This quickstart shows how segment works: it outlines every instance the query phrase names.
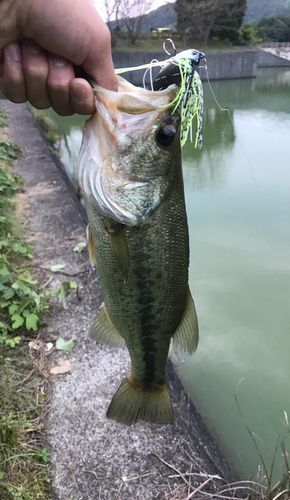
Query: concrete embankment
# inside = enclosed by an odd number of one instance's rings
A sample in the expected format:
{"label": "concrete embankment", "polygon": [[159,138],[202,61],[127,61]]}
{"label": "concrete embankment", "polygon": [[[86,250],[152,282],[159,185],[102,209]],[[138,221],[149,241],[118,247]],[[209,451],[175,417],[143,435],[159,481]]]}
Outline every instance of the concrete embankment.
{"label": "concrete embankment", "polygon": [[[71,352],[50,354],[53,365],[65,359],[71,362],[71,371],[55,379],[55,388],[50,410],[45,418],[46,445],[52,454],[50,463],[51,479],[51,499],[56,500],[111,500],[115,498],[125,500],[139,499],[146,500],[185,497],[208,479],[203,487],[207,493],[216,493],[225,480],[232,480],[232,475],[218,448],[178,380],[170,364],[169,375],[175,418],[174,426],[160,426],[141,424],[131,427],[126,427],[106,419],[106,409],[119,384],[130,369],[129,357],[126,349],[116,351],[97,345],[88,338],[88,330],[103,300],[97,271],[91,271],[86,250],[81,253],[74,252],[73,247],[80,241],[85,241],[86,217],[78,200],[71,191],[35,120],[25,105],[15,105],[5,100],[0,100],[0,107],[4,109],[7,115],[9,139],[22,147],[22,152],[15,166],[15,171],[24,178],[24,187],[21,195],[26,230],[34,246],[34,264],[40,268],[43,282],[51,281],[50,286],[55,289],[60,287],[62,281],[77,281],[79,294],[73,293],[68,298],[68,309],[63,309],[59,303],[54,304],[39,333],[41,341],[55,341],[59,336],[67,339],[76,338],[75,347]],[[50,271],[50,267],[57,264],[66,264],[61,273],[55,274]],[[220,475],[224,480],[208,478],[207,474]],[[162,460],[179,470],[183,476],[172,470]]]}
{"label": "concrete embankment", "polygon": [[[208,75],[211,80],[222,79],[249,78],[256,77],[257,71],[257,51],[245,50],[233,50],[231,51],[212,51],[206,52],[206,57],[208,69]],[[148,63],[154,59],[162,61],[168,57],[164,52],[116,52],[113,52],[113,59],[115,68],[130,68]],[[124,74],[125,78],[135,85],[139,85],[143,81],[144,69],[143,70],[133,71]],[[199,71],[203,81],[207,78],[205,70],[201,67]],[[148,77],[147,82],[150,82]]]}
{"label": "concrete embankment", "polygon": [[290,59],[284,58],[285,57],[281,57],[277,54],[274,54],[269,52],[265,50],[260,49],[259,51],[258,49],[258,67],[290,67]]}

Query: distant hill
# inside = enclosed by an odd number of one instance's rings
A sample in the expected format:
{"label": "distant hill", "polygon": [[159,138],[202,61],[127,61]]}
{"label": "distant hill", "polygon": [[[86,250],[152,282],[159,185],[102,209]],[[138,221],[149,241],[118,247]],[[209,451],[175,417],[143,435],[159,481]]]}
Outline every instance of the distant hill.
{"label": "distant hill", "polygon": [[263,18],[267,17],[266,18],[279,15],[290,16],[290,0],[247,0],[248,7],[244,19],[244,23],[251,21],[258,21]]}
{"label": "distant hill", "polygon": [[177,18],[176,13],[174,8],[174,4],[168,3],[152,11],[145,15],[143,20],[142,27],[142,32],[148,32],[153,27],[161,28],[168,27],[175,23]]}
{"label": "distant hill", "polygon": [[[248,7],[243,22],[244,24],[250,21],[258,21],[265,17],[277,16],[279,15],[290,16],[290,0],[247,0]],[[170,27],[176,23],[177,18],[173,3],[168,3],[154,10],[143,16],[142,32],[149,32],[152,27],[159,27],[157,28]],[[109,24],[112,30],[116,27],[116,21],[111,21]],[[124,29],[124,24],[123,20],[119,20],[119,26]]]}
{"label": "distant hill", "polygon": [[[173,3],[168,3],[154,10],[143,16],[142,28],[141,31],[144,32],[150,32],[151,27],[160,28],[168,27],[176,22],[176,15]],[[116,21],[111,21],[109,24],[110,28],[113,29],[116,27]],[[119,22],[120,29],[124,29],[124,23],[122,19]]]}

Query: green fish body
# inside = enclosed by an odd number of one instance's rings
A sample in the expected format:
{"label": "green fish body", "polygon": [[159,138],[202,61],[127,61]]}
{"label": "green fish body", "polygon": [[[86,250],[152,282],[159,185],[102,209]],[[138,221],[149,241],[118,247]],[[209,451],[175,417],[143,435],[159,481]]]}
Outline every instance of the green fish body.
{"label": "green fish body", "polygon": [[162,424],[173,423],[172,407],[165,370],[171,339],[178,357],[184,359],[195,351],[198,341],[198,330],[195,309],[188,286],[189,247],[181,163],[180,130],[180,118],[178,110],[171,116],[172,106],[168,106],[174,99],[177,90],[172,87],[164,91],[152,92],[137,88],[120,78],[120,90],[117,94],[96,86],[95,93],[97,113],[86,123],[78,168],[79,181],[86,204],[89,226],[91,261],[95,257],[104,295],[104,305],[92,326],[90,336],[98,342],[117,347],[126,344],[130,354],[132,365],[131,371],[114,396],[107,413],[107,417],[129,425],[141,420]]}

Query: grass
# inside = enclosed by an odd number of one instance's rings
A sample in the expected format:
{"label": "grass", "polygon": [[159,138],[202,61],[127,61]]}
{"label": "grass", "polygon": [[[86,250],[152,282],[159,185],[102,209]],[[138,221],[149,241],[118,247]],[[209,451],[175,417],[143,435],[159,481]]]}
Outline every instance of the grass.
{"label": "grass", "polygon": [[48,452],[43,446],[41,436],[42,427],[41,416],[45,401],[45,384],[42,375],[43,365],[39,352],[32,356],[28,345],[31,338],[35,337],[35,331],[40,323],[40,317],[48,308],[47,298],[25,267],[32,259],[31,248],[24,238],[21,222],[17,216],[15,196],[22,184],[22,180],[12,172],[10,166],[20,152],[19,148],[5,139],[5,114],[0,108],[0,496],[1,500],[49,500],[47,469]]}

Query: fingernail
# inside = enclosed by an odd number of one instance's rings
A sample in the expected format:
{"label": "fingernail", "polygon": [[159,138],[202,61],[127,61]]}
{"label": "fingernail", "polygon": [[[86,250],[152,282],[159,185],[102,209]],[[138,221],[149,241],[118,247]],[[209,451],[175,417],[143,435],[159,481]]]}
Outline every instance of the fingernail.
{"label": "fingernail", "polygon": [[75,101],[79,103],[83,103],[86,101],[88,96],[87,87],[80,84],[76,85],[75,86],[73,92],[73,97]]}
{"label": "fingernail", "polygon": [[16,62],[19,62],[21,59],[21,52],[19,44],[15,42],[11,43],[6,47],[6,49],[7,53],[9,58]]}
{"label": "fingernail", "polygon": [[64,58],[55,54],[50,53],[52,54],[49,55],[49,59],[52,65],[58,68],[61,68],[67,65],[67,60]]}
{"label": "fingernail", "polygon": [[42,52],[42,50],[41,46],[37,44],[34,40],[27,38],[28,39],[24,39],[22,43],[24,50],[32,54],[38,54]]}

